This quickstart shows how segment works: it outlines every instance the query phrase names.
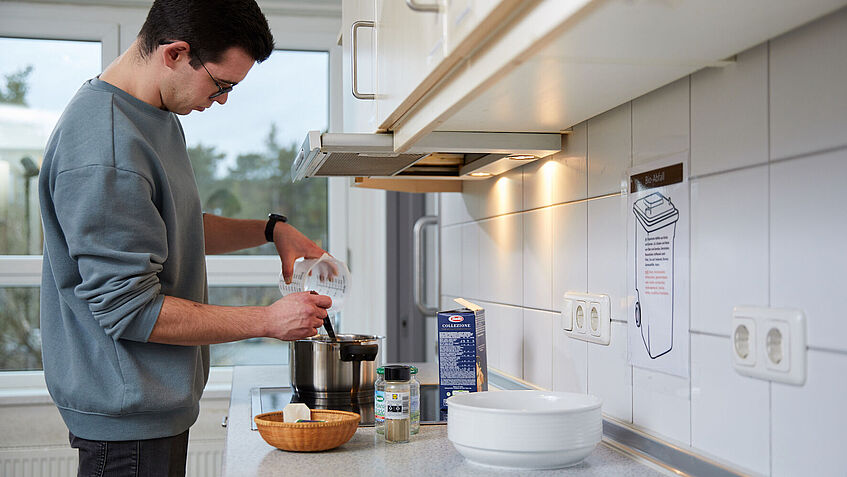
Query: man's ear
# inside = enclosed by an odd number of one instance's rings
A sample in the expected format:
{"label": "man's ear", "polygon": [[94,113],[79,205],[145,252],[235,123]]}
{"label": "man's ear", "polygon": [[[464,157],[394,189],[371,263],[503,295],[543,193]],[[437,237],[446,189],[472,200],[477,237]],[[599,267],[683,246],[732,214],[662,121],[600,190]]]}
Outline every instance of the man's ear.
{"label": "man's ear", "polygon": [[189,54],[190,46],[186,41],[177,41],[160,47],[163,63],[167,68],[176,69],[180,62],[189,62],[190,60]]}

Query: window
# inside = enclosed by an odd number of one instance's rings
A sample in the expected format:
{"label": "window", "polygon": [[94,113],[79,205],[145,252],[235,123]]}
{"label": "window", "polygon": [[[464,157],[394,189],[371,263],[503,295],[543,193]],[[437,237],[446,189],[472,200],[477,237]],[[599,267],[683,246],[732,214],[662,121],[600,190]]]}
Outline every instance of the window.
{"label": "window", "polygon": [[[229,96],[227,104],[181,118],[205,211],[237,218],[261,218],[271,211],[285,213],[298,229],[326,249],[328,222],[326,180],[318,179],[291,184],[289,173],[294,152],[309,129],[326,129],[328,124],[329,53],[280,50],[254,68]],[[42,247],[36,176],[42,160],[43,149],[59,115],[81,84],[101,71],[102,46],[101,42],[0,38],[0,370],[41,370],[39,311],[40,256]],[[274,279],[279,272],[279,260],[273,247],[269,244],[241,255],[209,258],[210,303],[226,305],[268,305],[281,296]],[[256,339],[212,346],[212,365],[287,363],[287,344],[276,340]]]}
{"label": "window", "polygon": [[[291,183],[290,168],[296,152],[309,129],[326,128],[328,121],[328,53],[277,50],[264,62],[253,67],[245,80],[237,85],[223,106],[216,104],[202,113],[195,112],[181,118],[204,209],[208,212],[236,218],[263,218],[270,212],[281,212],[303,233],[325,248],[327,239],[327,206],[326,179],[318,179]],[[277,255],[271,243],[258,248],[239,252],[243,254]]]}
{"label": "window", "polygon": [[[0,370],[26,370],[41,369],[41,349],[39,323],[39,290],[31,272],[39,269],[32,259],[16,260],[2,255],[40,255],[42,251],[42,233],[37,193],[37,177],[47,140],[57,120],[67,103],[84,81],[97,75],[101,69],[101,42],[0,38],[0,260],[3,278],[0,282]],[[25,269],[30,277],[17,282],[7,274]]]}
{"label": "window", "polygon": [[37,197],[37,177],[47,139],[66,104],[84,82],[100,73],[101,45],[97,42],[0,38],[0,254],[38,255],[42,252],[41,227]]}
{"label": "window", "polygon": [[[326,129],[328,124],[329,53],[325,52],[277,50],[265,62],[255,65],[243,82],[239,83],[223,106],[216,104],[202,113],[194,112],[181,118],[204,210],[210,213],[237,218],[264,218],[270,212],[284,213],[295,227],[321,246],[327,248],[328,220],[326,179],[315,179],[292,183],[290,177],[291,164],[305,134],[310,129]],[[287,363],[287,343],[269,339],[253,339],[242,342],[212,345],[212,365]],[[209,273],[210,303],[225,305],[268,305],[281,296],[276,284],[258,276],[255,282],[231,287],[226,278],[216,279],[217,274]],[[279,258],[272,243],[254,249],[242,251],[236,254],[263,255],[263,268],[274,267],[279,273]],[[210,264],[220,257],[209,257]]]}

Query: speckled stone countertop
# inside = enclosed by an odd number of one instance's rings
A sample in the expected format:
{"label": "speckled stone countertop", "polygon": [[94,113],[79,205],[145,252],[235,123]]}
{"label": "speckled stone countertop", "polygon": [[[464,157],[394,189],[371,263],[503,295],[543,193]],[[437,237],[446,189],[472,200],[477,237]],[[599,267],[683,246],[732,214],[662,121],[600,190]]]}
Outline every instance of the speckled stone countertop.
{"label": "speckled stone countertop", "polygon": [[[289,386],[288,370],[286,366],[243,366],[234,369],[223,464],[223,477],[248,476],[268,477],[291,475],[324,476],[392,476],[397,475],[450,476],[524,475],[625,476],[640,477],[666,475],[601,443],[586,460],[574,467],[552,471],[508,471],[468,463],[447,440],[447,425],[423,425],[419,434],[406,444],[388,444],[370,428],[360,428],[349,442],[333,450],[317,453],[296,453],[279,450],[267,444],[256,431],[251,431],[251,389],[257,387]],[[433,372],[421,366],[421,379]]]}

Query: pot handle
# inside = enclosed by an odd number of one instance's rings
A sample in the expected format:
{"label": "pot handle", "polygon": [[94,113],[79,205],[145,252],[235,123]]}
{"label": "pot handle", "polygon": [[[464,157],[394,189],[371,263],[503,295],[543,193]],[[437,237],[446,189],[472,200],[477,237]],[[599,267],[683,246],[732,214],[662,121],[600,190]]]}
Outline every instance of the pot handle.
{"label": "pot handle", "polygon": [[365,345],[351,344],[341,345],[340,356],[341,361],[374,361],[378,352],[378,344]]}

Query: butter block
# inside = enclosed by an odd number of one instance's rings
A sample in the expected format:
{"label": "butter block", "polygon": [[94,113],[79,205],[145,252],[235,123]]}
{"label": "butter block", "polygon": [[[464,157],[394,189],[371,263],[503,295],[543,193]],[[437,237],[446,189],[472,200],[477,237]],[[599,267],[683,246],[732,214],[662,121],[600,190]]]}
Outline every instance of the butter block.
{"label": "butter block", "polygon": [[284,423],[295,423],[299,420],[311,420],[311,410],[305,403],[291,403],[286,405],[283,411]]}

